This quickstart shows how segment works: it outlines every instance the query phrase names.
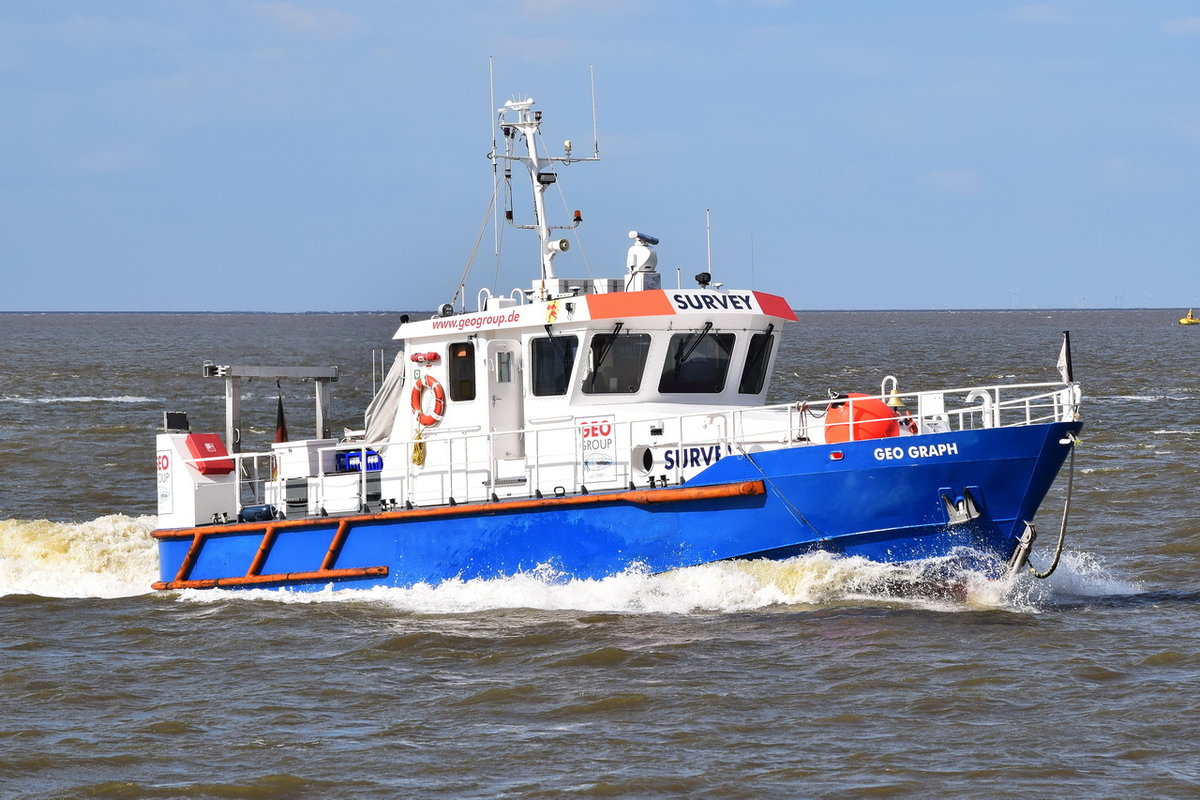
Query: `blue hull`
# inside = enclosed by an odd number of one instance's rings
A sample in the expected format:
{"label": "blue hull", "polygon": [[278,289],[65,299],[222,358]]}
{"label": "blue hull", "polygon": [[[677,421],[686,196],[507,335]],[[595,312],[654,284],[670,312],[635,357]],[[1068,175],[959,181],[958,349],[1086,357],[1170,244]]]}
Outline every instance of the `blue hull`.
{"label": "blue hull", "polygon": [[[637,567],[657,572],[728,559],[781,559],[817,550],[894,562],[967,554],[979,563],[1005,564],[1059,471],[1072,445],[1063,443],[1082,423],[1068,422],[812,446],[725,457],[680,488],[464,507],[335,518],[320,518],[159,531],[160,589],[219,586],[317,589],[329,584],[359,588],[376,585],[406,586],[454,579],[493,578],[549,566],[568,578],[599,578]],[[757,490],[719,494],[722,486],[757,486]]]}

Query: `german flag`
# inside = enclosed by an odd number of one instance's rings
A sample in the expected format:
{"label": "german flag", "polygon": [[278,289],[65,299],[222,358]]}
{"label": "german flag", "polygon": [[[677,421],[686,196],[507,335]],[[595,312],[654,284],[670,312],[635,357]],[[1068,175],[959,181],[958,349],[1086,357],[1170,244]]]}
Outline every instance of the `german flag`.
{"label": "german flag", "polygon": [[288,433],[285,420],[284,411],[281,394],[278,396],[277,413],[277,418],[274,442],[280,443],[288,441]]}

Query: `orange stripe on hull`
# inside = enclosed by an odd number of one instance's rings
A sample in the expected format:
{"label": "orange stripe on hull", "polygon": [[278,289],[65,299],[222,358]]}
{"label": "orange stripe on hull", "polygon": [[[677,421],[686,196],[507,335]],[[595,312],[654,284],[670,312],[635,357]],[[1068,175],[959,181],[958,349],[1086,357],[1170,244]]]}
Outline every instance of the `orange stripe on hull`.
{"label": "orange stripe on hull", "polygon": [[[324,524],[340,527],[344,524],[367,521],[399,521],[551,509],[566,506],[577,506],[619,502],[641,505],[649,505],[710,499],[757,496],[766,494],[762,480],[708,486],[638,490],[619,492],[575,495],[560,497],[433,507],[335,518],[308,518],[278,521],[269,524],[278,530],[294,527],[311,527]],[[233,524],[205,526],[200,528],[158,530],[151,533],[153,537],[159,539],[191,538],[224,533],[239,533],[262,528],[257,523],[237,523]]]}

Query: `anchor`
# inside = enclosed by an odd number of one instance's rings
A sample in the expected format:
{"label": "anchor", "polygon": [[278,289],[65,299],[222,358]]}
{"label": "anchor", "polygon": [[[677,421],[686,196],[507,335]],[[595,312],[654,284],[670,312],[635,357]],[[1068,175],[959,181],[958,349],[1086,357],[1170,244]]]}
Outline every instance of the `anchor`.
{"label": "anchor", "polygon": [[975,500],[969,489],[963,488],[961,497],[956,501],[952,500],[944,491],[940,496],[949,521],[948,524],[952,526],[969,522],[980,517],[981,513]]}
{"label": "anchor", "polygon": [[1032,522],[1026,521],[1024,530],[1018,540],[1017,546],[1008,564],[1009,574],[1014,574],[1028,563],[1029,555],[1033,544],[1037,537],[1037,530]]}

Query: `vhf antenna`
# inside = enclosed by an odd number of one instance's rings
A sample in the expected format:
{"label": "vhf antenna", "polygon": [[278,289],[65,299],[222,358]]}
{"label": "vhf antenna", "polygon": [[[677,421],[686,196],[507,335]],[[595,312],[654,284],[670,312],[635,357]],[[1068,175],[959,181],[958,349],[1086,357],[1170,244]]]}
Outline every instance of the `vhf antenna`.
{"label": "vhf antenna", "polygon": [[599,158],[598,136],[596,102],[596,96],[594,74],[594,65],[589,65],[589,70],[591,94],[593,121],[593,137],[594,143],[593,158]]}

